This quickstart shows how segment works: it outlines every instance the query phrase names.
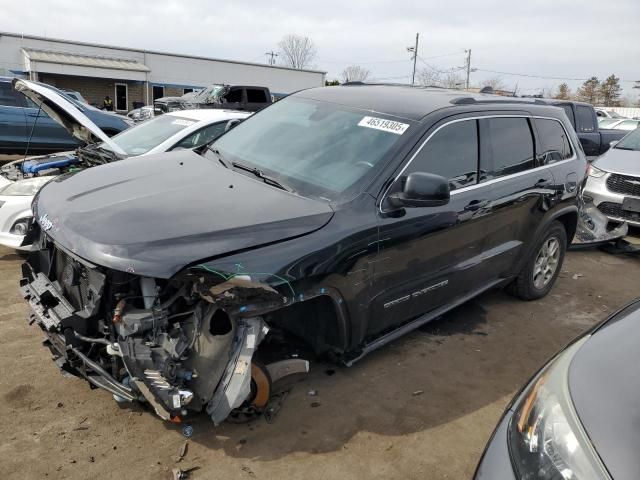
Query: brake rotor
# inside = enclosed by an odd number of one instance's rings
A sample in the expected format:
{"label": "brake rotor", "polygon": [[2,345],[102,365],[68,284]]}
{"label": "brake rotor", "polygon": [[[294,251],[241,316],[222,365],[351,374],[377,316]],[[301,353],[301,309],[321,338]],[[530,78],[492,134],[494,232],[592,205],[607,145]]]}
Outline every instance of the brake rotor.
{"label": "brake rotor", "polygon": [[272,384],[270,375],[266,367],[261,363],[254,361],[251,365],[251,392],[243,404],[238,408],[233,410],[227,418],[227,421],[234,423],[242,423],[250,421],[260,416],[267,405],[271,396]]}

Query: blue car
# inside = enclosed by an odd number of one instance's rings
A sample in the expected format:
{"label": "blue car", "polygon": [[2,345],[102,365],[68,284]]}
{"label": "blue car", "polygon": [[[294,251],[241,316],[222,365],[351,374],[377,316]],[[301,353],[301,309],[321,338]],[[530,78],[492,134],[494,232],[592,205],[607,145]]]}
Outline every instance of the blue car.
{"label": "blue car", "polygon": [[[76,149],[80,145],[63,127],[51,118],[35,104],[21,93],[14,90],[12,83],[12,78],[0,77],[0,153],[14,153],[18,154],[33,153],[46,153]],[[107,135],[112,136],[128,128],[134,123],[125,117],[117,114],[100,110],[87,104],[82,103],[70,97],[62,91],[51,86],[47,85],[72,103]]]}

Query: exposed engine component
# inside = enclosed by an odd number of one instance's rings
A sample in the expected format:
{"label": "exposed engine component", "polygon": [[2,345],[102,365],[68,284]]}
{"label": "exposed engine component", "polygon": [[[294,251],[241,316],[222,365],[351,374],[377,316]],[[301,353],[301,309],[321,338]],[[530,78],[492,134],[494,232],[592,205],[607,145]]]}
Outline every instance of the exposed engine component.
{"label": "exposed engine component", "polygon": [[[235,410],[234,417],[251,417],[263,412],[271,395],[271,369],[254,360],[255,351],[270,330],[261,316],[240,316],[238,302],[256,300],[281,304],[282,300],[276,291],[243,277],[222,283],[196,275],[186,275],[178,281],[158,281],[123,272],[106,271],[89,264],[44,240],[43,248],[35,252],[26,264],[22,292],[32,305],[33,317],[46,332],[48,345],[62,370],[86,378],[93,386],[109,390],[117,401],[146,401],[165,420],[177,420],[192,411],[206,411],[217,426]],[[308,370],[308,363],[295,359],[296,364],[275,362],[273,371],[279,378],[284,372]],[[33,270],[53,272],[50,279]]]}

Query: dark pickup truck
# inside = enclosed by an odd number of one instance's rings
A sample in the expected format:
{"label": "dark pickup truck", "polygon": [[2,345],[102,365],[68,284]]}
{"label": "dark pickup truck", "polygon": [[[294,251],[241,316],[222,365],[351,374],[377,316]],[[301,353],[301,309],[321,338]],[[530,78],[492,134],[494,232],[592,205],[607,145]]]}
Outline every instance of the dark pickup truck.
{"label": "dark pickup truck", "polygon": [[168,112],[187,109],[208,108],[219,108],[249,111],[257,111],[272,103],[272,95],[267,87],[227,85],[213,84],[197,92],[188,93],[181,97],[163,97],[154,101],[154,115],[160,115]]}
{"label": "dark pickup truck", "polygon": [[626,135],[629,131],[619,130],[615,130],[599,129],[595,109],[591,104],[580,102],[560,100],[545,100],[545,103],[563,108],[571,123],[574,127],[587,157],[593,157],[601,155],[610,148],[610,142],[619,140]]}

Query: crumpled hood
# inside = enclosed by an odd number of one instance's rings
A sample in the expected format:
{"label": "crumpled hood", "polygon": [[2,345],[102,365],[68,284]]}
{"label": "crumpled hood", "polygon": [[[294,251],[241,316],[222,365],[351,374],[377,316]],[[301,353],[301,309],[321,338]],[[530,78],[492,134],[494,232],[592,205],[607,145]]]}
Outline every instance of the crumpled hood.
{"label": "crumpled hood", "polygon": [[40,190],[33,203],[34,215],[43,230],[61,246],[92,263],[114,269],[157,278],[168,278],[186,266],[204,259],[304,235],[323,227],[333,215],[332,209],[324,202],[298,196],[268,185],[258,179],[227,169],[220,164],[188,150],[139,157],[132,161],[111,163],[56,178]]}
{"label": "crumpled hood", "polygon": [[606,153],[594,161],[593,165],[598,168],[608,172],[610,172],[633,176],[640,176],[640,152],[615,148],[610,148]]}
{"label": "crumpled hood", "polygon": [[13,85],[16,90],[22,93],[38,105],[54,120],[62,126],[75,138],[81,142],[84,146],[89,145],[103,143],[107,144],[112,151],[125,155],[125,152],[116,144],[96,125],[72,103],[56,92],[42,84],[21,79],[13,79]]}

